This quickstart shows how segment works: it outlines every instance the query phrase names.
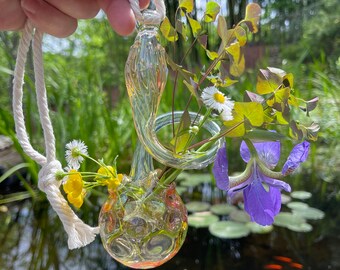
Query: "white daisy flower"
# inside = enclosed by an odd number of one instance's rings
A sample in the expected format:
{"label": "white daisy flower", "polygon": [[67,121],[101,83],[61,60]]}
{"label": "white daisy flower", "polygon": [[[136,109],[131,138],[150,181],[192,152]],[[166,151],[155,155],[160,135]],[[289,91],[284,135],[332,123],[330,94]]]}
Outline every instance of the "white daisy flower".
{"label": "white daisy flower", "polygon": [[65,157],[68,164],[68,167],[71,168],[76,169],[76,170],[80,168],[80,164],[84,159],[82,155],[88,155],[87,148],[87,146],[82,141],[78,140],[74,140],[66,144],[66,148]]}
{"label": "white daisy flower", "polygon": [[228,121],[233,120],[232,109],[232,108],[230,109],[224,109],[220,115],[220,116],[223,122],[224,121]]}
{"label": "white daisy flower", "polygon": [[232,101],[221,92],[214,86],[209,86],[211,87],[206,87],[203,91],[201,97],[203,101],[203,102],[207,107],[215,110],[219,112],[219,113],[223,113],[224,111],[224,117],[229,118],[231,117],[230,121],[232,118],[231,112],[234,106],[234,102]]}

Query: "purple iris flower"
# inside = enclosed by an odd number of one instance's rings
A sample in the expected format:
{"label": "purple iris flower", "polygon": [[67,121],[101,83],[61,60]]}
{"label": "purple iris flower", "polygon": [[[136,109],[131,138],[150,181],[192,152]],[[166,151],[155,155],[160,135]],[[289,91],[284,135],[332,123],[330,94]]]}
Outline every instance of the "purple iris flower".
{"label": "purple iris flower", "polygon": [[301,143],[296,145],[292,150],[287,160],[284,165],[282,170],[282,174],[287,175],[291,173],[298,167],[300,163],[304,162],[307,158],[309,153],[310,146],[310,142],[305,141]]}
{"label": "purple iris flower", "polygon": [[[275,168],[280,158],[280,142],[265,142],[253,143],[257,152],[258,158],[252,157],[247,144],[243,141],[240,148],[240,153],[242,158],[245,162],[249,163],[244,173],[236,177],[228,177],[228,163],[225,145],[218,151],[213,169],[213,173],[218,187],[223,190],[228,191],[228,195],[232,197],[236,192],[243,191],[244,199],[244,209],[250,215],[251,220],[261,225],[271,225],[274,221],[274,217],[280,212],[281,204],[281,189],[290,192],[291,188],[288,184],[272,177],[279,176],[283,176],[297,168],[299,164],[307,158],[309,146],[309,143],[304,142],[294,147],[287,160],[283,169],[282,174],[270,171]],[[267,188],[264,187],[263,183],[266,184]]]}

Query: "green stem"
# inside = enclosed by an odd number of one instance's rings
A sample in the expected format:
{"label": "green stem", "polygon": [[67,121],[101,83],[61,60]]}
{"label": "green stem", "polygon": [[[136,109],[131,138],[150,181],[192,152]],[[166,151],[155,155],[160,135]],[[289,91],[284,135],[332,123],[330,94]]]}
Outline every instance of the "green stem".
{"label": "green stem", "polygon": [[259,168],[260,169],[262,173],[271,178],[276,179],[283,179],[284,177],[284,175],[280,172],[273,171],[266,167],[266,165],[258,158],[256,158],[256,163]]}
{"label": "green stem", "polygon": [[246,181],[251,175],[253,171],[254,160],[252,158],[247,164],[247,165],[244,171],[240,174],[236,176],[229,176],[229,187],[232,188],[237,186]]}
{"label": "green stem", "polygon": [[158,194],[168,187],[177,177],[183,170],[184,169],[175,169],[173,168],[169,171],[172,171],[170,175],[166,177],[163,175],[161,179],[158,181],[157,185],[153,190],[146,194],[145,199],[145,200],[149,198],[150,195],[154,195]]}
{"label": "green stem", "polygon": [[196,132],[190,136],[190,137],[186,144],[185,149],[187,150],[189,146],[194,138],[199,132],[203,126],[206,121],[209,117],[212,111],[212,109],[208,109],[203,117],[203,118],[199,123],[197,127],[197,132]]}
{"label": "green stem", "polygon": [[244,140],[247,145],[252,157],[257,158],[258,156],[257,150],[256,149],[250,139],[245,138]]}

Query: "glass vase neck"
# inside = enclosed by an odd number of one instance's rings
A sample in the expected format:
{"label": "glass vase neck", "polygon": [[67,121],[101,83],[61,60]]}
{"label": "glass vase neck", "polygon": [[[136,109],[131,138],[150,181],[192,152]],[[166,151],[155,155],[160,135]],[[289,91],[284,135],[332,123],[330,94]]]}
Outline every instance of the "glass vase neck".
{"label": "glass vase neck", "polygon": [[158,32],[159,26],[155,24],[150,24],[140,23],[137,27],[137,29],[138,35],[142,35],[144,33],[152,34],[156,35]]}

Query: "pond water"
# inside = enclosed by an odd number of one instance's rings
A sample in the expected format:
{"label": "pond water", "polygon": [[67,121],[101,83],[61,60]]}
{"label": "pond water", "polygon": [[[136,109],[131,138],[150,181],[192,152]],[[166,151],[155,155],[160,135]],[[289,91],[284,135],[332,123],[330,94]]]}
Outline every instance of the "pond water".
{"label": "pond water", "polygon": [[[212,236],[207,229],[196,229],[189,227],[188,235],[180,251],[174,258],[156,269],[202,270],[249,269],[314,269],[318,270],[333,269],[340,269],[340,258],[339,254],[340,242],[339,216],[335,199],[322,208],[326,213],[325,219],[312,222],[313,230],[307,233],[297,233],[284,228],[276,227],[270,234],[253,234],[237,240],[224,240]],[[69,251],[67,247],[67,239],[61,224],[51,207],[45,201],[32,203],[29,199],[18,204],[7,205],[0,208],[0,269],[4,270],[21,269],[63,269],[77,270],[82,269],[86,270],[99,269],[130,269],[114,261],[105,251],[98,236],[95,242],[81,249]],[[98,218],[95,215],[89,214],[83,217],[90,223]],[[83,211],[87,213],[99,213],[94,205],[95,211]]]}

